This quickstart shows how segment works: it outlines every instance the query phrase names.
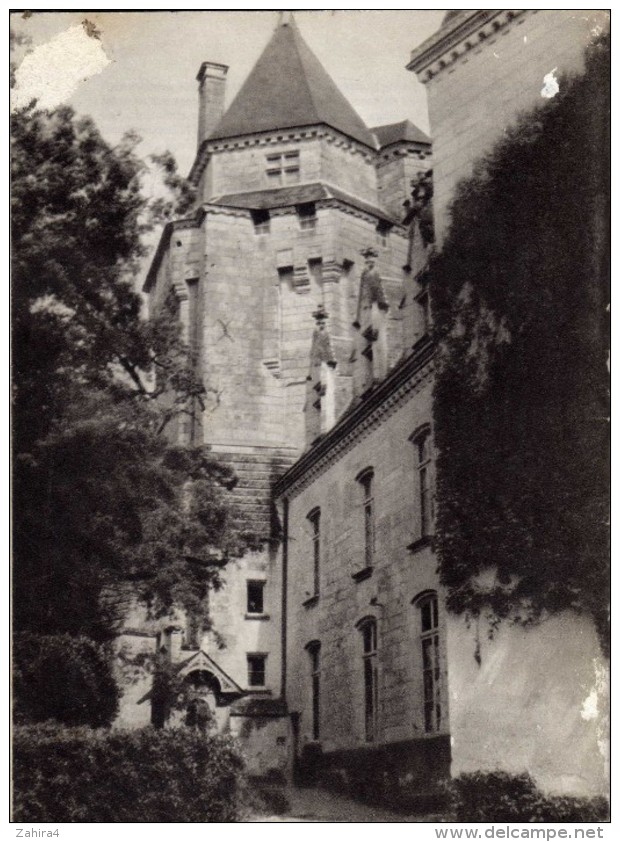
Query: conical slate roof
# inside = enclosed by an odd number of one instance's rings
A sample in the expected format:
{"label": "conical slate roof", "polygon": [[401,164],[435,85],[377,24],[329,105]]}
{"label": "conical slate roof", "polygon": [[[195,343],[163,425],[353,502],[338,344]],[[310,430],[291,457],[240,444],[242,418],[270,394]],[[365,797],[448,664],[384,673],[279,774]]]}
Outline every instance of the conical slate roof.
{"label": "conical slate roof", "polygon": [[267,131],[320,124],[325,124],[374,149],[376,145],[373,136],[314,55],[301,36],[292,18],[281,22],[241,89],[208,139],[220,139]]}

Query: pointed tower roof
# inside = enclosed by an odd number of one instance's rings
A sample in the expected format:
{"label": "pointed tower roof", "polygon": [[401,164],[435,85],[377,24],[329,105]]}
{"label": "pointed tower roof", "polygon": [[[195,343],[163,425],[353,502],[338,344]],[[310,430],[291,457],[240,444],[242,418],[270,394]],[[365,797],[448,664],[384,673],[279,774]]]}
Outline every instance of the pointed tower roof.
{"label": "pointed tower roof", "polygon": [[371,148],[376,148],[374,137],[335,84],[301,36],[291,15],[282,19],[246,81],[219,123],[208,139],[220,139],[273,130],[320,124],[326,124]]}
{"label": "pointed tower roof", "polygon": [[427,135],[409,120],[405,120],[400,122],[375,127],[370,129],[377,138],[379,145],[381,149],[398,142],[406,141],[430,145],[431,141]]}

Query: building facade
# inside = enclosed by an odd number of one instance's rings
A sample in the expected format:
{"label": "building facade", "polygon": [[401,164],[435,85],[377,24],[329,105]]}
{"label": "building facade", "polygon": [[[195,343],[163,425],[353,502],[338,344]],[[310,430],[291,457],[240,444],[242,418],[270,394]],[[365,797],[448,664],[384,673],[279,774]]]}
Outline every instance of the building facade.
{"label": "building facade", "polygon": [[[434,358],[431,340],[429,257],[444,238],[453,188],[523,108],[539,99],[546,74],[580,70],[585,40],[600,23],[569,12],[471,10],[448,13],[440,31],[414,51],[409,66],[427,86],[434,145],[409,121],[368,129],[304,42],[293,20],[284,17],[230,108],[223,110],[227,67],[207,62],[200,67],[198,148],[191,176],[199,194],[193,212],[167,226],[145,282],[150,312],[173,305],[208,393],[205,412],[175,429],[177,441],[203,445],[236,471],[240,481],[230,497],[239,529],[252,534],[259,548],[227,566],[223,591],[213,595],[211,614],[220,636],[191,637],[182,620],[162,630],[132,618],[123,640],[128,649],[164,649],[183,675],[203,688],[220,727],[245,740],[251,772],[293,774],[399,798],[406,804],[431,804],[441,780],[464,771],[500,769],[516,773],[528,770],[546,790],[579,794],[606,793],[605,665],[590,621],[563,614],[534,629],[501,628],[493,640],[445,610],[433,547],[434,470],[432,401]],[[150,720],[149,687],[139,683],[127,687],[120,723],[137,724]]]}
{"label": "building facade", "polygon": [[[196,205],[186,217],[167,224],[144,284],[151,315],[166,307],[179,321],[206,389],[205,409],[178,423],[172,433],[177,442],[206,446],[212,455],[233,468],[239,481],[230,498],[235,524],[259,548],[226,565],[224,588],[211,596],[210,611],[216,633],[193,640],[182,617],[162,631],[135,615],[127,624],[121,643],[130,652],[164,647],[174,663],[191,662],[215,690],[212,698],[220,727],[242,734],[248,743],[252,772],[267,773],[275,764],[281,771],[292,754],[284,713],[283,586],[280,544],[274,539],[273,483],[294,463],[309,442],[323,434],[373,380],[385,375],[399,357],[403,291],[410,279],[408,223],[404,223],[410,179],[429,168],[430,139],[409,121],[368,129],[304,42],[293,19],[284,17],[229,109],[223,110],[227,67],[205,61],[198,72],[199,98],[198,149],[190,177],[197,190]],[[358,314],[360,280],[366,264],[362,251],[374,247],[385,296],[378,311],[386,324],[375,347],[374,373],[370,362],[369,313],[378,306],[371,294]],[[148,681],[128,684],[119,724],[145,724],[151,717]],[[362,369],[353,360],[366,349]],[[331,387],[321,394],[330,375]],[[352,326],[360,317],[364,328]]]}

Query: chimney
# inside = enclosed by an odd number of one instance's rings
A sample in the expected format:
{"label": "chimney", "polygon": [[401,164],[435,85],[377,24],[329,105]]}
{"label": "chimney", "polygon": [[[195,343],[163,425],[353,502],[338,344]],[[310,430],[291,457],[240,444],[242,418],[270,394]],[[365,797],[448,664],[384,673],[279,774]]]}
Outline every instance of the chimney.
{"label": "chimney", "polygon": [[228,66],[211,62],[203,62],[196,77],[199,83],[198,147],[213,131],[219,122],[224,112],[224,101]]}

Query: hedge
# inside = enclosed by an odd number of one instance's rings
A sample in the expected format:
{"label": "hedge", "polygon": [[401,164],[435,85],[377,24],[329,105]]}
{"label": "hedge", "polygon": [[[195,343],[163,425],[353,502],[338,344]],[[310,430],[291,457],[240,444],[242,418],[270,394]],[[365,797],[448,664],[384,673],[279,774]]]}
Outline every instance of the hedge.
{"label": "hedge", "polygon": [[64,727],[53,724],[17,727],[14,736],[14,822],[233,822],[239,819],[239,797],[244,779],[243,761],[230,737],[216,736],[210,737],[186,728],[157,730],[150,728],[132,731],[111,731]]}
{"label": "hedge", "polygon": [[452,798],[452,809],[456,822],[598,822],[609,820],[609,805],[603,797],[587,798],[545,795],[536,786],[529,774],[512,775],[498,771],[487,773],[479,772],[462,775],[452,781],[450,787]]}

